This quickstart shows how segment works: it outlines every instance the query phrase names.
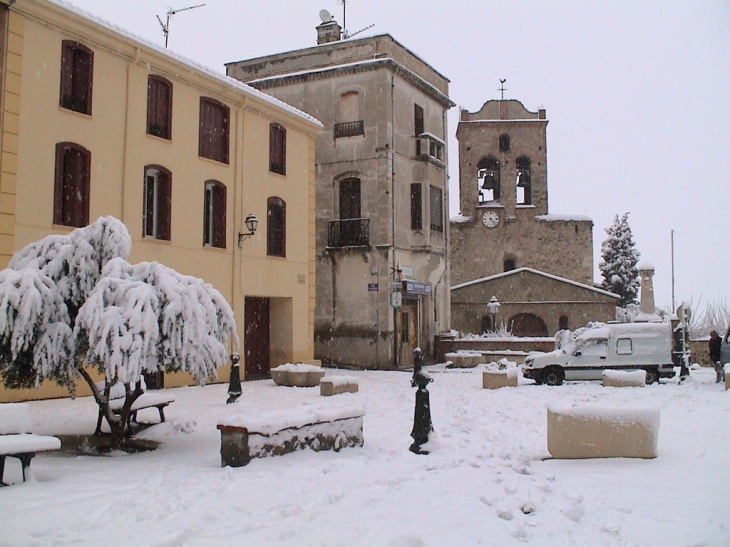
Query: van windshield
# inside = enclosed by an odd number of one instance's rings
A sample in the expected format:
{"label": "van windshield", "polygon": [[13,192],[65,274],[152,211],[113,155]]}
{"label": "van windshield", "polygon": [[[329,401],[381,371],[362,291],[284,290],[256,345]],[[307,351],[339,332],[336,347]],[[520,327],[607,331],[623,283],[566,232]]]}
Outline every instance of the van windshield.
{"label": "van windshield", "polygon": [[601,339],[591,338],[578,341],[572,355],[579,355],[606,356],[607,354],[608,343],[607,339]]}

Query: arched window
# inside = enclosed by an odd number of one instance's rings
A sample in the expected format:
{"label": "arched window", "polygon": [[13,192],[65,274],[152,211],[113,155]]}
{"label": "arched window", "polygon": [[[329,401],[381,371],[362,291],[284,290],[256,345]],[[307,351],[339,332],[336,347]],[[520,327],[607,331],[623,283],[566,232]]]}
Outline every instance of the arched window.
{"label": "arched window", "polygon": [[499,137],[499,148],[500,152],[508,152],[510,149],[510,136],[507,134],[501,134]]}
{"label": "arched window", "polygon": [[539,337],[548,336],[548,332],[546,324],[539,316],[529,313],[520,313],[510,318],[508,324],[511,332],[513,336],[524,337]]}
{"label": "arched window", "polygon": [[532,202],[531,166],[531,160],[525,156],[521,156],[516,159],[516,204],[521,205],[530,205]]}
{"label": "arched window", "polygon": [[205,184],[204,213],[204,236],[203,241],[204,245],[219,248],[226,248],[226,186],[220,182],[215,180],[207,180]]}
{"label": "arched window", "polygon": [[144,192],[144,224],[143,233],[144,237],[166,240],[171,240],[171,172],[160,165],[149,165],[145,167]]}
{"label": "arched window", "polygon": [[480,160],[477,166],[478,182],[478,200],[480,204],[492,201],[500,201],[500,162],[495,158],[490,156]]}
{"label": "arched window", "polygon": [[515,259],[511,258],[506,258],[508,259],[505,259],[503,264],[504,268],[504,272],[506,272],[511,271],[516,269],[516,263]]}
{"label": "arched window", "polygon": [[569,320],[568,316],[562,315],[564,316],[560,316],[559,321],[559,329],[562,330],[567,330],[569,327]]}
{"label": "arched window", "polygon": [[286,205],[285,201],[277,197],[270,197],[267,201],[267,256],[286,257]]}
{"label": "arched window", "polygon": [[91,154],[88,150],[77,144],[69,142],[64,142],[56,144],[55,180],[54,189],[54,215],[53,224],[76,227],[83,227],[89,224],[90,169]]}
{"label": "arched window", "polygon": [[157,75],[148,75],[147,125],[147,133],[162,138],[169,140],[171,139],[172,104],[172,84],[169,80]]}
{"label": "arched window", "polygon": [[62,43],[60,107],[88,115],[92,115],[92,96],[94,55],[92,50],[82,44],[65,39]]}

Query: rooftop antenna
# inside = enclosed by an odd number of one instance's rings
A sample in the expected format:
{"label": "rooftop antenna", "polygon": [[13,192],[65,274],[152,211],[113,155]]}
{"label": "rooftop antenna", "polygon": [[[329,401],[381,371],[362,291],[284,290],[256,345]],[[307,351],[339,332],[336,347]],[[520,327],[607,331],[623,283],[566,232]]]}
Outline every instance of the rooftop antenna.
{"label": "rooftop antenna", "polygon": [[338,2],[342,4],[343,8],[343,23],[342,28],[345,29],[343,32],[345,35],[347,34],[346,29],[346,4],[347,0],[338,0]]}
{"label": "rooftop antenna", "polygon": [[168,45],[170,23],[171,17],[180,12],[194,9],[196,8],[205,6],[207,4],[201,4],[175,10],[171,8],[168,9],[167,14],[166,23],[163,23],[159,16],[156,16],[162,28],[163,33],[165,37],[165,46],[167,49]]}
{"label": "rooftop antenna", "polygon": [[504,100],[504,92],[508,89],[504,88],[504,84],[506,81],[506,79],[500,79],[501,87],[497,90],[501,91],[501,100]]}

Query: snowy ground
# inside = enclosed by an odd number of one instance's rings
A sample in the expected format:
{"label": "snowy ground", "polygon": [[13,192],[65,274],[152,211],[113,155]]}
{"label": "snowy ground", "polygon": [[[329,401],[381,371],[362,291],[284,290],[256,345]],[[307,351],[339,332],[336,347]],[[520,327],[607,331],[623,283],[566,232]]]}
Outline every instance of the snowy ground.
{"label": "snowy ground", "polygon": [[[410,547],[535,545],[540,546],[730,546],[730,466],[730,393],[714,382],[713,369],[694,370],[692,380],[679,387],[676,380],[643,388],[608,388],[592,382],[569,383],[559,387],[537,386],[522,378],[517,388],[482,390],[480,370],[435,372],[429,390],[439,447],[427,457],[408,452],[415,391],[406,372],[345,372],[360,378],[360,393],[321,399],[318,388],[279,388],[270,380],[245,383],[235,411],[248,412],[314,403],[357,403],[366,406],[364,447],[317,453],[309,450],[280,457],[255,460],[243,468],[220,468],[218,419],[226,410],[226,385],[169,390],[177,399],[167,410],[168,422],[148,429],[143,435],[163,442],[157,451],[116,457],[75,456],[65,453],[38,455],[32,463],[36,481],[0,489],[0,546],[81,545],[128,546],[377,546]],[[662,409],[658,459],[550,460],[546,440],[546,405],[550,403],[652,406]],[[90,434],[95,427],[96,407],[91,399],[30,402],[36,434]],[[18,483],[21,475],[15,460],[7,460],[6,479]]]}

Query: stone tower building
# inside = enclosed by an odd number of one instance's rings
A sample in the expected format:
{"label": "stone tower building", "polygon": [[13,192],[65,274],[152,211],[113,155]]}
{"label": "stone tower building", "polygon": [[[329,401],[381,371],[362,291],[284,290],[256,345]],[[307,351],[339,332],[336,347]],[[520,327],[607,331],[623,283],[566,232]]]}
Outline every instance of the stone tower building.
{"label": "stone tower building", "polygon": [[[582,294],[593,287],[592,219],[584,216],[550,215],[548,207],[547,153],[546,131],[548,122],[545,110],[529,111],[518,100],[490,100],[477,112],[461,111],[457,134],[459,143],[460,215],[451,221],[451,280],[456,290],[476,280],[489,284],[491,277],[525,268],[550,275],[521,277],[539,285],[548,278],[552,287],[556,278],[581,286]],[[503,310],[511,310],[512,315],[502,320],[520,334],[547,334],[548,325],[558,325],[557,319],[542,317],[535,310],[535,299],[543,303],[556,302],[552,295],[555,291],[546,285],[542,293],[540,286],[532,286],[530,292],[530,311],[519,312],[519,306],[505,306]],[[452,320],[456,329],[479,333],[488,324],[465,319],[459,306],[452,306]],[[495,295],[503,302],[517,303],[514,294]],[[607,320],[605,310],[612,307],[603,305],[593,318]],[[582,310],[580,317],[591,317],[591,310]],[[560,325],[570,320],[569,315],[561,315]]]}
{"label": "stone tower building", "polygon": [[312,115],[325,124],[315,150],[316,190],[316,255],[315,356],[326,363],[381,369],[402,368],[412,364],[414,347],[420,346],[428,357],[436,335],[450,329],[450,280],[447,256],[449,243],[447,149],[447,109],[454,105],[448,96],[449,80],[388,35],[341,41],[339,24],[329,20],[318,27],[318,46],[227,64],[227,74]]}

